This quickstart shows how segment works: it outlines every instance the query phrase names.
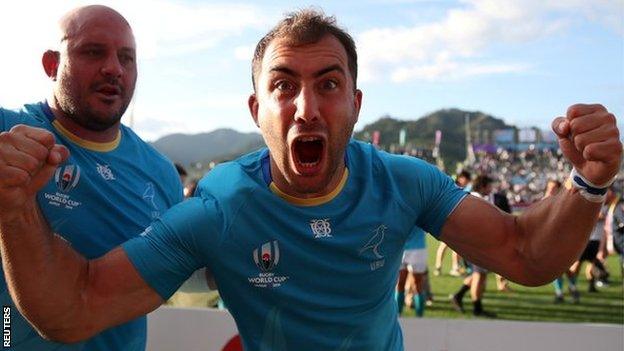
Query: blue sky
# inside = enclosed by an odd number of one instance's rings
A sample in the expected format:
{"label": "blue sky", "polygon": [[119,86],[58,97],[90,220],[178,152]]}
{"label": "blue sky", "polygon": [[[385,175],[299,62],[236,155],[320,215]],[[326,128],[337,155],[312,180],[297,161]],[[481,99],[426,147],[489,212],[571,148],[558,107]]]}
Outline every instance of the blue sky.
{"label": "blue sky", "polygon": [[[245,131],[256,131],[245,102],[251,90],[250,61],[254,46],[285,12],[313,5],[337,17],[339,24],[353,35],[358,46],[360,71],[359,87],[364,91],[363,107],[356,130],[384,115],[405,119],[415,119],[438,109],[455,107],[486,112],[521,127],[530,126],[548,128],[553,117],[564,114],[568,106],[577,102],[600,102],[616,114],[621,129],[624,113],[624,0],[476,0],[446,1],[373,0],[347,1],[265,1],[261,2],[140,0],[136,1],[101,1],[121,12],[131,22],[137,38],[139,61],[139,79],[130,118],[126,115],[123,122],[132,123],[138,134],[150,141],[172,132],[197,133],[224,127]],[[54,38],[55,21],[68,10],[89,1],[36,1],[2,2],[0,8],[0,41],[3,53],[0,57],[0,106],[15,107],[45,98],[51,88],[40,66],[40,55]]]}

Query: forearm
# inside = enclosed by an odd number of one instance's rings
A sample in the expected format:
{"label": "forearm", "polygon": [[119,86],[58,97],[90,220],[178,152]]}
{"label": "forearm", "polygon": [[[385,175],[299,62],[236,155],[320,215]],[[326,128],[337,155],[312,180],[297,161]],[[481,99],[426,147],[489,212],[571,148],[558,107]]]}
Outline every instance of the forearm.
{"label": "forearm", "polygon": [[86,327],[86,324],[81,324],[81,314],[84,309],[83,292],[88,276],[88,263],[86,259],[75,252],[65,240],[51,232],[34,199],[23,206],[20,211],[0,218],[0,246],[4,271],[9,291],[19,310],[39,332],[48,337],[57,330],[79,326]]}
{"label": "forearm", "polygon": [[524,279],[536,285],[551,281],[568,268],[579,257],[586,245],[590,234],[597,220],[601,204],[587,201],[575,190],[563,189],[558,195],[547,198],[533,206],[516,219],[518,234],[517,250],[526,268]]}

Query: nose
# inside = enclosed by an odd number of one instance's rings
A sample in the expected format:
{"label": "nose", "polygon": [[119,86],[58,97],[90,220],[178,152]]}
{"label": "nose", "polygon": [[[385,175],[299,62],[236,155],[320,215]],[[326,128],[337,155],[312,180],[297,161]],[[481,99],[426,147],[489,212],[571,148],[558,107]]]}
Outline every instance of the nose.
{"label": "nose", "polygon": [[119,78],[123,75],[124,69],[116,54],[112,54],[108,56],[101,69],[103,75],[108,77]]}
{"label": "nose", "polygon": [[303,87],[299,92],[298,96],[296,97],[295,102],[296,109],[294,117],[295,122],[300,123],[308,123],[315,122],[319,120],[320,116],[319,106],[317,96],[312,88]]}

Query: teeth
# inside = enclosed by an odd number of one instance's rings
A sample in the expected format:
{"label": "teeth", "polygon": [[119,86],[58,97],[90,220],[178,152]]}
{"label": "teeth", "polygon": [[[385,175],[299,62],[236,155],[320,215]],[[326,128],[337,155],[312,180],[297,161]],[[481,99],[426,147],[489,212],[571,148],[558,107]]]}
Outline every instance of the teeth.
{"label": "teeth", "polygon": [[310,168],[315,166],[320,162],[316,161],[318,162],[299,162],[301,166],[302,165],[304,167]]}
{"label": "teeth", "polygon": [[317,137],[311,136],[307,136],[305,137],[301,137],[299,140],[303,142],[309,142],[317,140],[319,140],[319,138]]}

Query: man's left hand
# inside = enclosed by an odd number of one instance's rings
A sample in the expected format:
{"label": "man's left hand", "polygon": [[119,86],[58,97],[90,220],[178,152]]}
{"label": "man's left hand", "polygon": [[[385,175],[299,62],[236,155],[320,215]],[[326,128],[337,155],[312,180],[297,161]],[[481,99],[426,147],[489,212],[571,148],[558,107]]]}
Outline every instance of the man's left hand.
{"label": "man's left hand", "polygon": [[619,132],[616,122],[616,117],[603,106],[598,104],[577,104],[568,108],[566,117],[557,117],[552,124],[552,129],[557,134],[562,152],[566,158],[570,161],[580,174],[595,185],[602,185],[608,183],[619,171],[622,158],[622,144],[619,138]]}

